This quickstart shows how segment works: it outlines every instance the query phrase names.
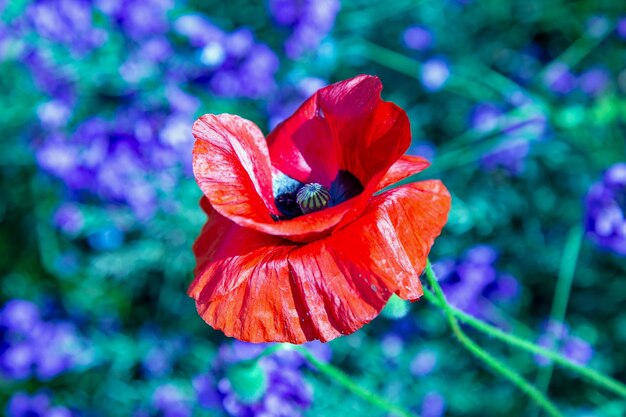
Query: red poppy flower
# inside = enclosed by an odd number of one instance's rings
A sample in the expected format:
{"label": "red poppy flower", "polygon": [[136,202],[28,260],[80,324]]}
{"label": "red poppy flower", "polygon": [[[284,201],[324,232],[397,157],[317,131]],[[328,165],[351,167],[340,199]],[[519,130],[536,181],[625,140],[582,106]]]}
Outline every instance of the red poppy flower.
{"label": "red poppy flower", "polygon": [[363,75],[328,86],[318,91],[289,118],[275,128],[266,139],[254,123],[234,115],[203,115],[193,126],[194,137],[193,166],[196,179],[204,194],[201,204],[209,218],[194,246],[197,263],[195,278],[187,291],[195,299],[198,312],[209,325],[237,339],[253,342],[278,341],[300,343],[316,339],[323,341],[354,332],[377,316],[393,293],[413,302],[423,294],[419,279],[431,247],[446,221],[450,206],[450,196],[442,182],[434,180],[407,184],[385,191],[381,190],[426,168],[430,163],[419,157],[403,156],[411,141],[409,121],[405,112],[393,103],[380,100],[382,85],[377,77]]}

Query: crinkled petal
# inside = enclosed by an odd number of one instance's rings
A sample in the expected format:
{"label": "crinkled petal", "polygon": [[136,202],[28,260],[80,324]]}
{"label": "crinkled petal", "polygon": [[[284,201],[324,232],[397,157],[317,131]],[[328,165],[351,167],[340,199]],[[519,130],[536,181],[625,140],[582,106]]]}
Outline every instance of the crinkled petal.
{"label": "crinkled petal", "polygon": [[394,184],[408,177],[416,174],[426,169],[431,163],[427,160],[419,156],[414,156],[404,155],[392,165],[379,183],[378,188],[382,189]]}
{"label": "crinkled petal", "polygon": [[259,258],[272,251],[285,242],[282,238],[257,232],[252,229],[241,227],[213,210],[205,197],[201,201],[201,205],[209,217],[199,236],[193,245],[193,249],[196,259],[195,278],[188,290],[192,298],[210,301],[223,296],[236,288],[249,278]]}
{"label": "crinkled petal", "polygon": [[215,115],[207,114],[198,119],[193,126],[193,134],[196,140],[193,151],[193,171],[199,186],[213,207],[223,215],[235,221],[272,222],[271,214],[279,214],[273,202],[271,166],[265,137],[256,125],[252,122],[234,115],[225,114]]}
{"label": "crinkled petal", "polygon": [[368,196],[363,195],[330,208],[288,220],[275,221],[271,215],[280,216],[280,212],[275,207],[272,186],[272,172],[266,142],[261,132],[254,123],[234,115],[222,114],[220,115],[204,115],[194,124],[193,133],[196,139],[193,152],[193,162],[194,174],[200,187],[214,209],[237,224],[272,235],[285,237],[294,241],[310,241],[328,234],[348,214],[362,211]]}
{"label": "crinkled petal", "polygon": [[329,238],[334,240],[333,246],[337,247],[340,255],[346,262],[366,264],[370,270],[371,275],[379,277],[387,283],[388,288],[404,299],[415,300],[422,295],[421,285],[418,278],[425,267],[427,258],[435,239],[440,233],[447,220],[451,202],[450,194],[438,179],[407,184],[382,193],[372,198],[365,212],[355,221]]}
{"label": "crinkled petal", "polygon": [[343,334],[350,334],[376,317],[392,293],[411,300],[419,298],[422,292],[418,277],[424,267],[429,250],[445,223],[450,205],[450,196],[440,181],[427,181],[399,187],[374,197],[363,215],[346,227],[323,239],[304,245],[291,242],[243,228],[214,213],[217,218],[209,221],[195,247],[198,263],[196,278],[188,291],[196,301],[199,313],[208,324],[230,336],[250,342],[282,341],[300,343],[316,339],[327,341]]}

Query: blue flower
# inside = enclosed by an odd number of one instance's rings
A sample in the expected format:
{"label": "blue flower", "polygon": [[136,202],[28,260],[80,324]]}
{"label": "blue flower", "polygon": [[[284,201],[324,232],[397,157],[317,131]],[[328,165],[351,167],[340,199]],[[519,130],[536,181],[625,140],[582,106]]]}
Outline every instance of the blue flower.
{"label": "blue flower", "polygon": [[587,94],[594,96],[600,95],[609,85],[611,75],[607,68],[597,66],[587,70],[582,74],[580,76],[578,81],[580,89]]}
{"label": "blue flower", "polygon": [[[526,158],[530,151],[530,141],[544,139],[547,128],[547,121],[545,116],[537,114],[524,122],[514,123],[502,131],[503,140],[491,150],[483,155],[480,162],[481,167],[487,171],[501,170],[509,175],[520,175],[524,170]],[[492,103],[481,103],[474,108],[470,116],[470,127],[479,132],[490,132],[507,125],[511,121],[505,114],[502,108]]]}
{"label": "blue flower", "polygon": [[494,248],[486,245],[479,245],[471,248],[459,259],[446,259],[436,262],[433,266],[441,282],[442,287],[450,303],[456,307],[474,316],[486,319],[500,325],[507,324],[490,306],[489,301],[508,303],[516,299],[519,293],[519,285],[517,280],[509,274],[499,272],[495,265],[499,255]]}
{"label": "blue flower", "polygon": [[449,66],[445,60],[438,58],[433,58],[424,62],[421,69],[420,78],[422,84],[427,91],[434,92],[441,89],[447,81],[450,75]]}
{"label": "blue flower", "polygon": [[438,362],[438,358],[437,351],[428,348],[424,348],[417,353],[412,360],[410,364],[410,370],[412,374],[418,377],[426,375],[432,372],[435,368]]}
{"label": "blue flower", "polygon": [[99,9],[117,23],[121,28],[129,37],[138,41],[142,41],[150,37],[158,36],[166,32],[169,27],[167,20],[167,12],[173,5],[172,0],[97,0],[96,4]]}
{"label": "blue flower", "polygon": [[617,32],[620,37],[624,39],[626,39],[626,17],[621,17],[618,22],[617,27]]}
{"label": "blue flower", "polygon": [[407,48],[420,51],[425,50],[431,47],[433,42],[433,37],[430,31],[428,31],[424,26],[414,25],[407,28],[403,33],[403,43]]}
{"label": "blue flower", "polygon": [[18,392],[12,396],[6,408],[7,417],[71,417],[72,414],[68,408],[60,406],[56,407],[52,407],[50,403],[50,399],[48,395],[41,392],[31,396],[22,392]]}
{"label": "blue flower", "polygon": [[[312,402],[312,390],[304,380],[301,372],[306,363],[298,351],[285,349],[250,363],[246,361],[257,357],[268,346],[263,344],[254,344],[237,341],[229,345],[222,346],[210,373],[196,377],[193,383],[199,403],[205,408],[222,409],[229,415],[239,417],[250,417],[258,415],[270,415],[280,417],[299,416]],[[329,361],[330,349],[321,343],[309,343],[304,346],[311,350],[320,360]]]}
{"label": "blue flower", "polygon": [[423,401],[420,415],[424,417],[440,417],[444,415],[446,406],[445,400],[443,396],[437,392],[433,391],[425,395]]}
{"label": "blue flower", "polygon": [[40,0],[29,5],[26,11],[26,15],[31,26],[43,37],[66,45],[76,52],[86,52],[103,44],[107,38],[107,34],[104,30],[93,27],[92,22],[92,11],[90,1],[82,0]]}
{"label": "blue flower", "polygon": [[276,23],[281,26],[285,26],[291,28],[291,34],[285,43],[285,53],[291,58],[297,58],[306,52],[314,50],[318,47],[321,41],[330,31],[334,27],[335,18],[340,8],[340,2],[336,0],[270,0],[269,5],[270,11]]}
{"label": "blue flower", "polygon": [[190,44],[197,53],[197,61],[195,65],[186,69],[186,77],[195,83],[206,84],[217,95],[227,97],[239,97],[258,98],[266,96],[275,89],[275,81],[274,77],[279,67],[279,60],[275,53],[265,44],[257,42],[249,29],[241,28],[229,33],[224,31],[199,14],[190,14],[179,17],[173,24],[174,29],[181,35],[187,38]]}
{"label": "blue flower", "polygon": [[[578,337],[571,335],[568,327],[562,323],[553,321],[549,321],[546,325],[543,333],[537,342],[541,346],[549,350],[556,351],[568,359],[581,365],[587,364],[591,359],[593,355],[593,349],[589,343]],[[551,362],[548,358],[536,354],[535,359],[538,364],[544,366]]]}
{"label": "blue flower", "polygon": [[601,181],[592,185],[587,194],[586,202],[585,228],[588,236],[600,246],[621,255],[626,255],[626,163],[622,162],[614,165],[606,171]]}
{"label": "blue flower", "polygon": [[34,376],[41,380],[48,380],[80,364],[85,358],[87,351],[75,328],[71,323],[62,321],[42,321],[38,307],[32,303],[24,300],[12,300],[7,302],[0,312],[0,330],[3,342],[0,346],[0,372],[8,378],[20,380]]}
{"label": "blue flower", "polygon": [[560,63],[549,65],[544,75],[544,81],[547,87],[555,93],[562,95],[565,95],[571,92],[576,86],[576,78],[566,64]]}
{"label": "blue flower", "polygon": [[160,413],[157,415],[164,417],[187,417],[191,415],[191,405],[180,390],[175,386],[170,384],[166,384],[158,387],[153,394],[152,401],[153,407]]}

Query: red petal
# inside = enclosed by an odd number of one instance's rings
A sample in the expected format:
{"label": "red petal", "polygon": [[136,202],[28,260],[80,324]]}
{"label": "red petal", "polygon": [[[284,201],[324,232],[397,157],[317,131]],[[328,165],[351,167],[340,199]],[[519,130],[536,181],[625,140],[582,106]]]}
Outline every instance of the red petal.
{"label": "red petal", "polygon": [[[405,112],[393,103],[383,102],[380,98],[381,84],[377,77],[359,76],[321,89],[289,119],[279,126],[270,136],[271,147],[269,151],[262,134],[254,123],[231,115],[205,115],[196,122],[193,131],[196,141],[194,148],[194,172],[199,185],[217,212],[238,224],[272,235],[285,237],[293,241],[302,242],[318,239],[347,224],[362,213],[371,195],[379,189],[384,175],[410,144],[410,126]],[[274,204],[272,188],[272,163],[283,172],[303,182],[319,182],[328,186],[339,170],[344,168],[359,178],[365,189],[359,196],[333,207],[290,220],[274,221],[270,215],[280,215]],[[399,175],[392,169],[389,177]]]}
{"label": "red petal", "polygon": [[412,175],[414,175],[426,169],[430,165],[429,161],[419,156],[414,156],[404,155],[392,165],[379,183],[378,188],[382,189],[394,184]]}
{"label": "red petal", "polygon": [[201,205],[209,216],[209,219],[203,228],[193,247],[197,262],[195,273],[196,277],[189,288],[189,294],[196,299],[202,299],[206,302],[219,298],[232,291],[250,277],[250,273],[258,260],[283,242],[282,238],[259,233],[251,229],[244,228],[215,212],[207,202],[206,198],[202,198]]}
{"label": "red petal", "polygon": [[344,263],[323,240],[305,245],[301,245],[241,227],[213,211],[194,246],[197,262],[196,277],[188,289],[189,295],[195,299],[199,313],[208,324],[230,336],[250,342],[282,341],[300,343],[317,339],[325,341],[355,331],[378,314],[392,293],[388,291],[374,291],[371,287],[384,288],[383,282],[370,277],[364,265],[358,266]]}
{"label": "red petal", "polygon": [[316,182],[328,187],[336,175],[339,169],[336,145],[331,131],[325,118],[318,105],[318,94],[314,94],[288,119],[275,128],[268,137],[271,159],[274,166],[287,175],[304,183]]}
{"label": "red petal", "polygon": [[270,213],[278,214],[273,202],[271,166],[266,141],[262,133],[254,123],[234,115],[222,114],[220,115],[205,115],[196,121],[193,127],[193,134],[196,140],[193,151],[193,170],[198,184],[213,206],[218,212],[234,221],[271,222]]}
{"label": "red petal", "polygon": [[268,137],[269,149],[272,162],[279,170],[302,182],[318,182],[328,186],[340,169],[347,170],[357,177],[366,188],[372,179],[382,174],[400,157],[410,144],[410,126],[405,112],[393,103],[382,101],[380,97],[382,86],[378,77],[361,75],[354,78],[333,84],[318,91],[310,98],[289,118],[275,128]]}
{"label": "red petal", "polygon": [[331,208],[289,220],[275,222],[269,214],[280,214],[274,206],[273,198],[271,170],[266,142],[261,132],[255,124],[237,116],[224,114],[220,115],[204,115],[194,124],[193,133],[196,139],[193,152],[193,166],[196,179],[200,187],[214,209],[237,224],[276,236],[283,236],[295,241],[303,241],[312,240],[329,233],[356,204],[360,203],[360,207],[364,206],[364,196],[360,199],[353,199]]}
{"label": "red petal", "polygon": [[373,198],[362,216],[347,227],[324,239],[305,245],[300,245],[243,228],[214,213],[194,247],[198,260],[197,275],[189,290],[203,319],[212,326],[230,336],[253,342],[283,341],[298,343],[316,339],[324,341],[355,331],[377,315],[393,292],[412,301],[422,295],[418,277],[423,270],[430,247],[446,221],[451,198],[440,181],[426,181],[396,188]]}
{"label": "red petal", "polygon": [[355,221],[326,239],[335,247],[339,248],[339,255],[348,263],[365,263],[370,270],[371,276],[377,277],[386,282],[389,289],[395,292],[402,298],[414,300],[422,295],[421,285],[418,278],[425,266],[430,249],[446,222],[451,202],[450,195],[444,185],[438,180],[432,180],[404,185],[382,193],[371,199],[366,211]]}

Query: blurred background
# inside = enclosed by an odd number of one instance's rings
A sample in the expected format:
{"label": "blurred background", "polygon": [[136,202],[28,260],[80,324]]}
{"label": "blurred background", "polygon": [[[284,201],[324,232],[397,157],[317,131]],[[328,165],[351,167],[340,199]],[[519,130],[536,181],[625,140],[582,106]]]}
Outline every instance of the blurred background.
{"label": "blurred background", "polygon": [[[231,112],[252,120],[267,132],[321,86],[362,73],[378,75],[384,84],[383,97],[404,107],[412,121],[413,143],[408,153],[428,157],[434,165],[417,179],[441,178],[454,195],[450,220],[430,255],[449,301],[466,312],[624,381],[626,377],[626,9],[621,1],[357,0],[176,1],[172,0],[0,0],[0,336],[0,413],[12,417],[131,416],[145,417],[386,415],[325,378],[293,352],[278,352],[247,368],[239,364],[264,348],[232,341],[202,323],[185,291],[195,263],[190,248],[205,219],[198,206],[200,193],[191,173],[192,122],[201,114]],[[394,298],[380,317],[360,331],[327,344],[306,345],[318,358],[339,367],[361,385],[422,416],[539,416],[524,395],[485,368],[455,342],[440,311],[423,300],[410,305]],[[557,369],[547,359],[515,351],[468,330],[478,342],[547,393],[568,416],[624,416],[626,403]]]}

